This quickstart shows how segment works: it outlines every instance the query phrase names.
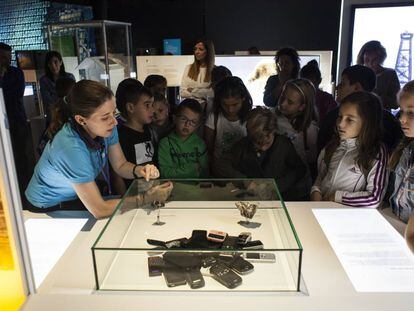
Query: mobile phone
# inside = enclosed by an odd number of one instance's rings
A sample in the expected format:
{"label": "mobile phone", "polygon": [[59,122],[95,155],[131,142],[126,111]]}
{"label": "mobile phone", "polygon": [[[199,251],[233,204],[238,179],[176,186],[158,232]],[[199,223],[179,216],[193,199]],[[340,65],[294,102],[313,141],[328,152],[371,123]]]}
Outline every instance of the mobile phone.
{"label": "mobile phone", "polygon": [[204,287],[205,283],[204,279],[201,273],[199,268],[193,268],[185,271],[185,274],[186,280],[189,285],[192,289],[196,289],[199,288]]}
{"label": "mobile phone", "polygon": [[228,264],[229,268],[241,275],[244,275],[249,273],[253,271],[254,270],[254,266],[251,263],[244,259],[240,256],[235,256],[233,261],[232,262]]}
{"label": "mobile phone", "polygon": [[164,243],[166,248],[180,248],[184,246],[184,245],[188,243],[188,239],[186,238],[178,238],[180,239],[176,239],[168,241]]}
{"label": "mobile phone", "polygon": [[247,260],[251,262],[267,262],[271,263],[276,262],[276,258],[275,254],[271,253],[259,253],[245,252],[243,255],[243,257]]}
{"label": "mobile phone", "polygon": [[250,241],[246,243],[246,244],[241,247],[244,249],[263,249],[264,247],[263,243],[259,240],[254,240],[256,241]]}
{"label": "mobile phone", "polygon": [[223,243],[221,248],[224,249],[233,249],[238,248],[238,237],[228,235],[225,239]]}
{"label": "mobile phone", "polygon": [[163,273],[167,286],[170,287],[174,287],[187,284],[186,283],[186,279],[184,271],[181,268],[177,267],[166,267],[163,269]]}
{"label": "mobile phone", "polygon": [[226,287],[230,289],[236,288],[238,286],[242,284],[242,278],[234,272],[226,265],[223,263],[218,262],[218,263],[211,267],[210,269],[210,273],[214,279]]}
{"label": "mobile phone", "polygon": [[164,241],[157,240],[151,239],[147,239],[147,243],[151,245],[152,245],[165,248],[166,246]]}
{"label": "mobile phone", "polygon": [[224,232],[215,230],[209,230],[207,234],[207,238],[209,241],[222,243],[224,241],[228,234]]}
{"label": "mobile phone", "polygon": [[148,269],[149,275],[150,277],[157,276],[161,276],[165,263],[162,257],[156,256],[151,256],[153,257],[148,257]]}
{"label": "mobile phone", "polygon": [[231,263],[234,259],[234,257],[232,253],[223,253],[218,256],[218,261],[225,264]]}
{"label": "mobile phone", "polygon": [[249,232],[241,232],[238,237],[238,239],[237,243],[241,245],[245,245],[246,243],[251,241],[252,237],[251,233]]}
{"label": "mobile phone", "polygon": [[205,230],[193,230],[192,233],[191,238],[197,239],[202,238],[206,238],[207,234],[207,231]]}
{"label": "mobile phone", "polygon": [[164,253],[163,257],[164,261],[174,266],[179,267],[186,269],[194,268],[198,268],[202,265],[201,264],[202,257],[196,253],[168,251]]}
{"label": "mobile phone", "polygon": [[217,258],[212,256],[210,257],[206,257],[201,260],[201,266],[204,268],[210,267],[217,263]]}

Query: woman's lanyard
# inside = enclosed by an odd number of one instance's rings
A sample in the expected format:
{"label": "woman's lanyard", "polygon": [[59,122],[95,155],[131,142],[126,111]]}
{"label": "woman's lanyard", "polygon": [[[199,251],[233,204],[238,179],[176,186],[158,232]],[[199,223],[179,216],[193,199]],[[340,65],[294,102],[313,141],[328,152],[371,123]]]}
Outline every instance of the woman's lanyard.
{"label": "woman's lanyard", "polygon": [[103,149],[101,152],[101,157],[102,157],[104,162],[102,167],[101,169],[101,173],[108,187],[109,196],[110,195],[112,195],[112,192],[110,178],[109,165],[108,152],[106,143],[104,143]]}
{"label": "woman's lanyard", "polygon": [[77,122],[72,119],[69,120],[72,129],[78,134],[80,138],[86,145],[90,149],[98,151],[98,158],[100,158],[98,161],[99,165],[101,163],[103,164],[100,171],[108,187],[108,191],[111,196],[112,193],[110,179],[109,167],[108,154],[108,148],[104,138],[100,137],[93,139],[86,132]]}

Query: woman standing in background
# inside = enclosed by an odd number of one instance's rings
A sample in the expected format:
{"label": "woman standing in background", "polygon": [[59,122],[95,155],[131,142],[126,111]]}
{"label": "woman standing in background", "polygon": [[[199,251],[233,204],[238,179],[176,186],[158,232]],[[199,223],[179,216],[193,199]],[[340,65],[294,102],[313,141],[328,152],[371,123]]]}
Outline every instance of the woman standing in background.
{"label": "woman standing in background", "polygon": [[384,109],[389,110],[398,108],[397,99],[397,94],[400,89],[400,83],[394,69],[388,68],[384,68],[382,65],[387,56],[386,50],[379,41],[373,40],[364,44],[358,54],[357,59],[357,64],[366,66],[372,69],[376,75],[376,86],[373,91],[375,93],[381,98]]}
{"label": "woman standing in background", "polygon": [[44,67],[45,74],[41,77],[39,81],[41,94],[44,110],[44,112],[47,116],[48,123],[50,120],[50,114],[51,106],[58,100],[58,96],[56,90],[56,81],[60,78],[67,78],[71,79],[75,82],[75,77],[70,73],[66,72],[62,57],[59,52],[53,51],[49,51],[45,57],[45,69]]}
{"label": "woman standing in background", "polygon": [[211,74],[215,61],[215,52],[213,43],[209,40],[198,40],[194,47],[194,62],[185,68],[180,89],[180,95],[182,99],[189,98],[196,99],[204,108],[208,96],[212,96],[213,92],[211,86]]}
{"label": "woman standing in background", "polygon": [[267,107],[274,108],[277,106],[279,99],[286,81],[297,78],[300,70],[299,56],[297,52],[294,48],[284,47],[277,51],[275,58],[276,68],[277,74],[269,77],[266,83],[264,93],[263,102]]}

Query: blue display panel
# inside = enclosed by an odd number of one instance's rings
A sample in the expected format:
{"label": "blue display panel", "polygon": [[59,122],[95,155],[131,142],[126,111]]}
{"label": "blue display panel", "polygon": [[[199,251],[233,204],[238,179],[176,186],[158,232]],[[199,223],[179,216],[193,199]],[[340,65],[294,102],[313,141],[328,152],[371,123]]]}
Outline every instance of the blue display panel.
{"label": "blue display panel", "polygon": [[181,39],[164,39],[163,42],[164,55],[181,55]]}

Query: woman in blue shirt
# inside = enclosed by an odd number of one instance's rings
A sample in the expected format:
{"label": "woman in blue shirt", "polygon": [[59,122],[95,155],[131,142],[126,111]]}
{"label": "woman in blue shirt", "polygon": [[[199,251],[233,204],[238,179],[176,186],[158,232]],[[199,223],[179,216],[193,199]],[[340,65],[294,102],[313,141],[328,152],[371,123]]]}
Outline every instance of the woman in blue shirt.
{"label": "woman in blue shirt", "polygon": [[[64,100],[65,106],[57,109],[51,125],[64,124],[60,130],[47,145],[36,167],[33,175],[25,194],[30,203],[35,207],[47,210],[58,207],[63,202],[79,198],[88,210],[97,218],[105,217],[111,215],[120,199],[103,200],[95,181],[96,178],[101,172],[105,179],[109,180],[109,172],[106,168],[108,159],[116,173],[125,178],[133,178],[144,177],[148,180],[158,178],[160,173],[155,166],[151,165],[140,166],[127,162],[118,142],[117,123],[115,116],[116,105],[112,92],[102,84],[88,80],[83,80],[76,84],[68,96]],[[172,188],[172,184],[168,184],[166,188],[168,196]]]}

